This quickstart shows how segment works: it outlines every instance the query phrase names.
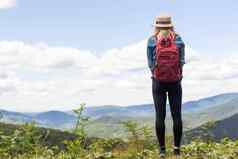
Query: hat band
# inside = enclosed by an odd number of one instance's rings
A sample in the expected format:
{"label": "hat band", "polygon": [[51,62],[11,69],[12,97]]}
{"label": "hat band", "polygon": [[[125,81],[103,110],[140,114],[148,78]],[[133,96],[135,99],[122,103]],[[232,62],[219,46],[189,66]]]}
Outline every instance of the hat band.
{"label": "hat band", "polygon": [[156,24],[171,24],[171,21],[162,21],[164,22],[160,21],[156,21]]}

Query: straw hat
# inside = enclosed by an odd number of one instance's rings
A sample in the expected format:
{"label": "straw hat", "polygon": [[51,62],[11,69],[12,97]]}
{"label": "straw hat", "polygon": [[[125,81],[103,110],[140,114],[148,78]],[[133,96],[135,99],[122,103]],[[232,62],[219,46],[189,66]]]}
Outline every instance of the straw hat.
{"label": "straw hat", "polygon": [[168,16],[162,15],[164,16],[160,16],[156,17],[156,18],[155,22],[153,26],[155,27],[164,28],[172,28],[173,26],[172,21],[170,16]]}

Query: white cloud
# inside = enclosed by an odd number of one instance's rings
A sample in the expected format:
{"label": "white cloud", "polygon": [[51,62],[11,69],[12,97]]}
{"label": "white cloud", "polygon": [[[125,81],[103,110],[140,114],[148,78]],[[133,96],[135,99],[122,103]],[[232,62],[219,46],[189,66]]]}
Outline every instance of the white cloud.
{"label": "white cloud", "polygon": [[0,9],[6,9],[11,8],[16,6],[16,0],[0,0]]}
{"label": "white cloud", "polygon": [[[75,48],[59,47],[51,47],[45,44],[27,44],[23,42],[13,41],[4,41],[0,42],[0,106],[5,109],[25,111],[35,111],[53,109],[61,109],[68,110],[78,106],[81,102],[85,102],[89,105],[102,105],[106,104],[125,105],[135,104],[152,103],[150,72],[147,67],[146,52],[146,39],[137,43],[118,49],[112,49],[107,51],[100,57],[95,56],[93,53]],[[238,79],[238,57],[234,54],[226,58],[222,57],[204,56],[188,47],[186,49],[186,64],[184,67],[183,92],[184,102],[189,100],[218,94],[228,92],[238,91],[238,85],[236,84]]]}

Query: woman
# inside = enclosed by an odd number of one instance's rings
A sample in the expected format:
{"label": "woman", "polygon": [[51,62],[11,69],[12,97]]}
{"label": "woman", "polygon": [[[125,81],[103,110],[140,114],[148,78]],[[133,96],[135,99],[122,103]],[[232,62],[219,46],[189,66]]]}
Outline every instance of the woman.
{"label": "woman", "polygon": [[162,36],[169,36],[171,33],[175,36],[174,41],[175,41],[174,45],[177,47],[179,59],[178,63],[182,74],[183,67],[185,63],[184,56],[184,49],[185,45],[180,36],[174,32],[174,27],[171,21],[171,17],[167,16],[158,16],[156,20],[154,27],[155,27],[155,34],[149,38],[147,48],[147,52],[148,64],[152,74],[152,90],[154,103],[155,107],[156,117],[156,135],[158,139],[159,143],[160,151],[160,157],[164,157],[166,152],[165,139],[165,126],[166,108],[167,92],[168,96],[171,113],[173,120],[174,145],[174,155],[180,155],[180,147],[183,130],[183,126],[181,113],[182,99],[182,86],[181,88],[182,75],[180,79],[174,82],[167,82],[161,81],[155,77],[155,70],[159,68],[160,63],[156,62],[156,55],[158,42]]}

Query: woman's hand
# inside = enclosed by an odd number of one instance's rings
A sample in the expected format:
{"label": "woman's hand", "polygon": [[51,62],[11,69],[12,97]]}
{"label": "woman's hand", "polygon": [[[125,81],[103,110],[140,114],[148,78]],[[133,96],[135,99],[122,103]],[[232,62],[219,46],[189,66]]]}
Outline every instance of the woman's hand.
{"label": "woman's hand", "polygon": [[153,75],[154,69],[155,68],[151,68],[150,70],[152,75]]}
{"label": "woman's hand", "polygon": [[183,74],[183,65],[180,64],[181,74]]}
{"label": "woman's hand", "polygon": [[155,67],[159,67],[159,64],[157,63],[156,62]]}

